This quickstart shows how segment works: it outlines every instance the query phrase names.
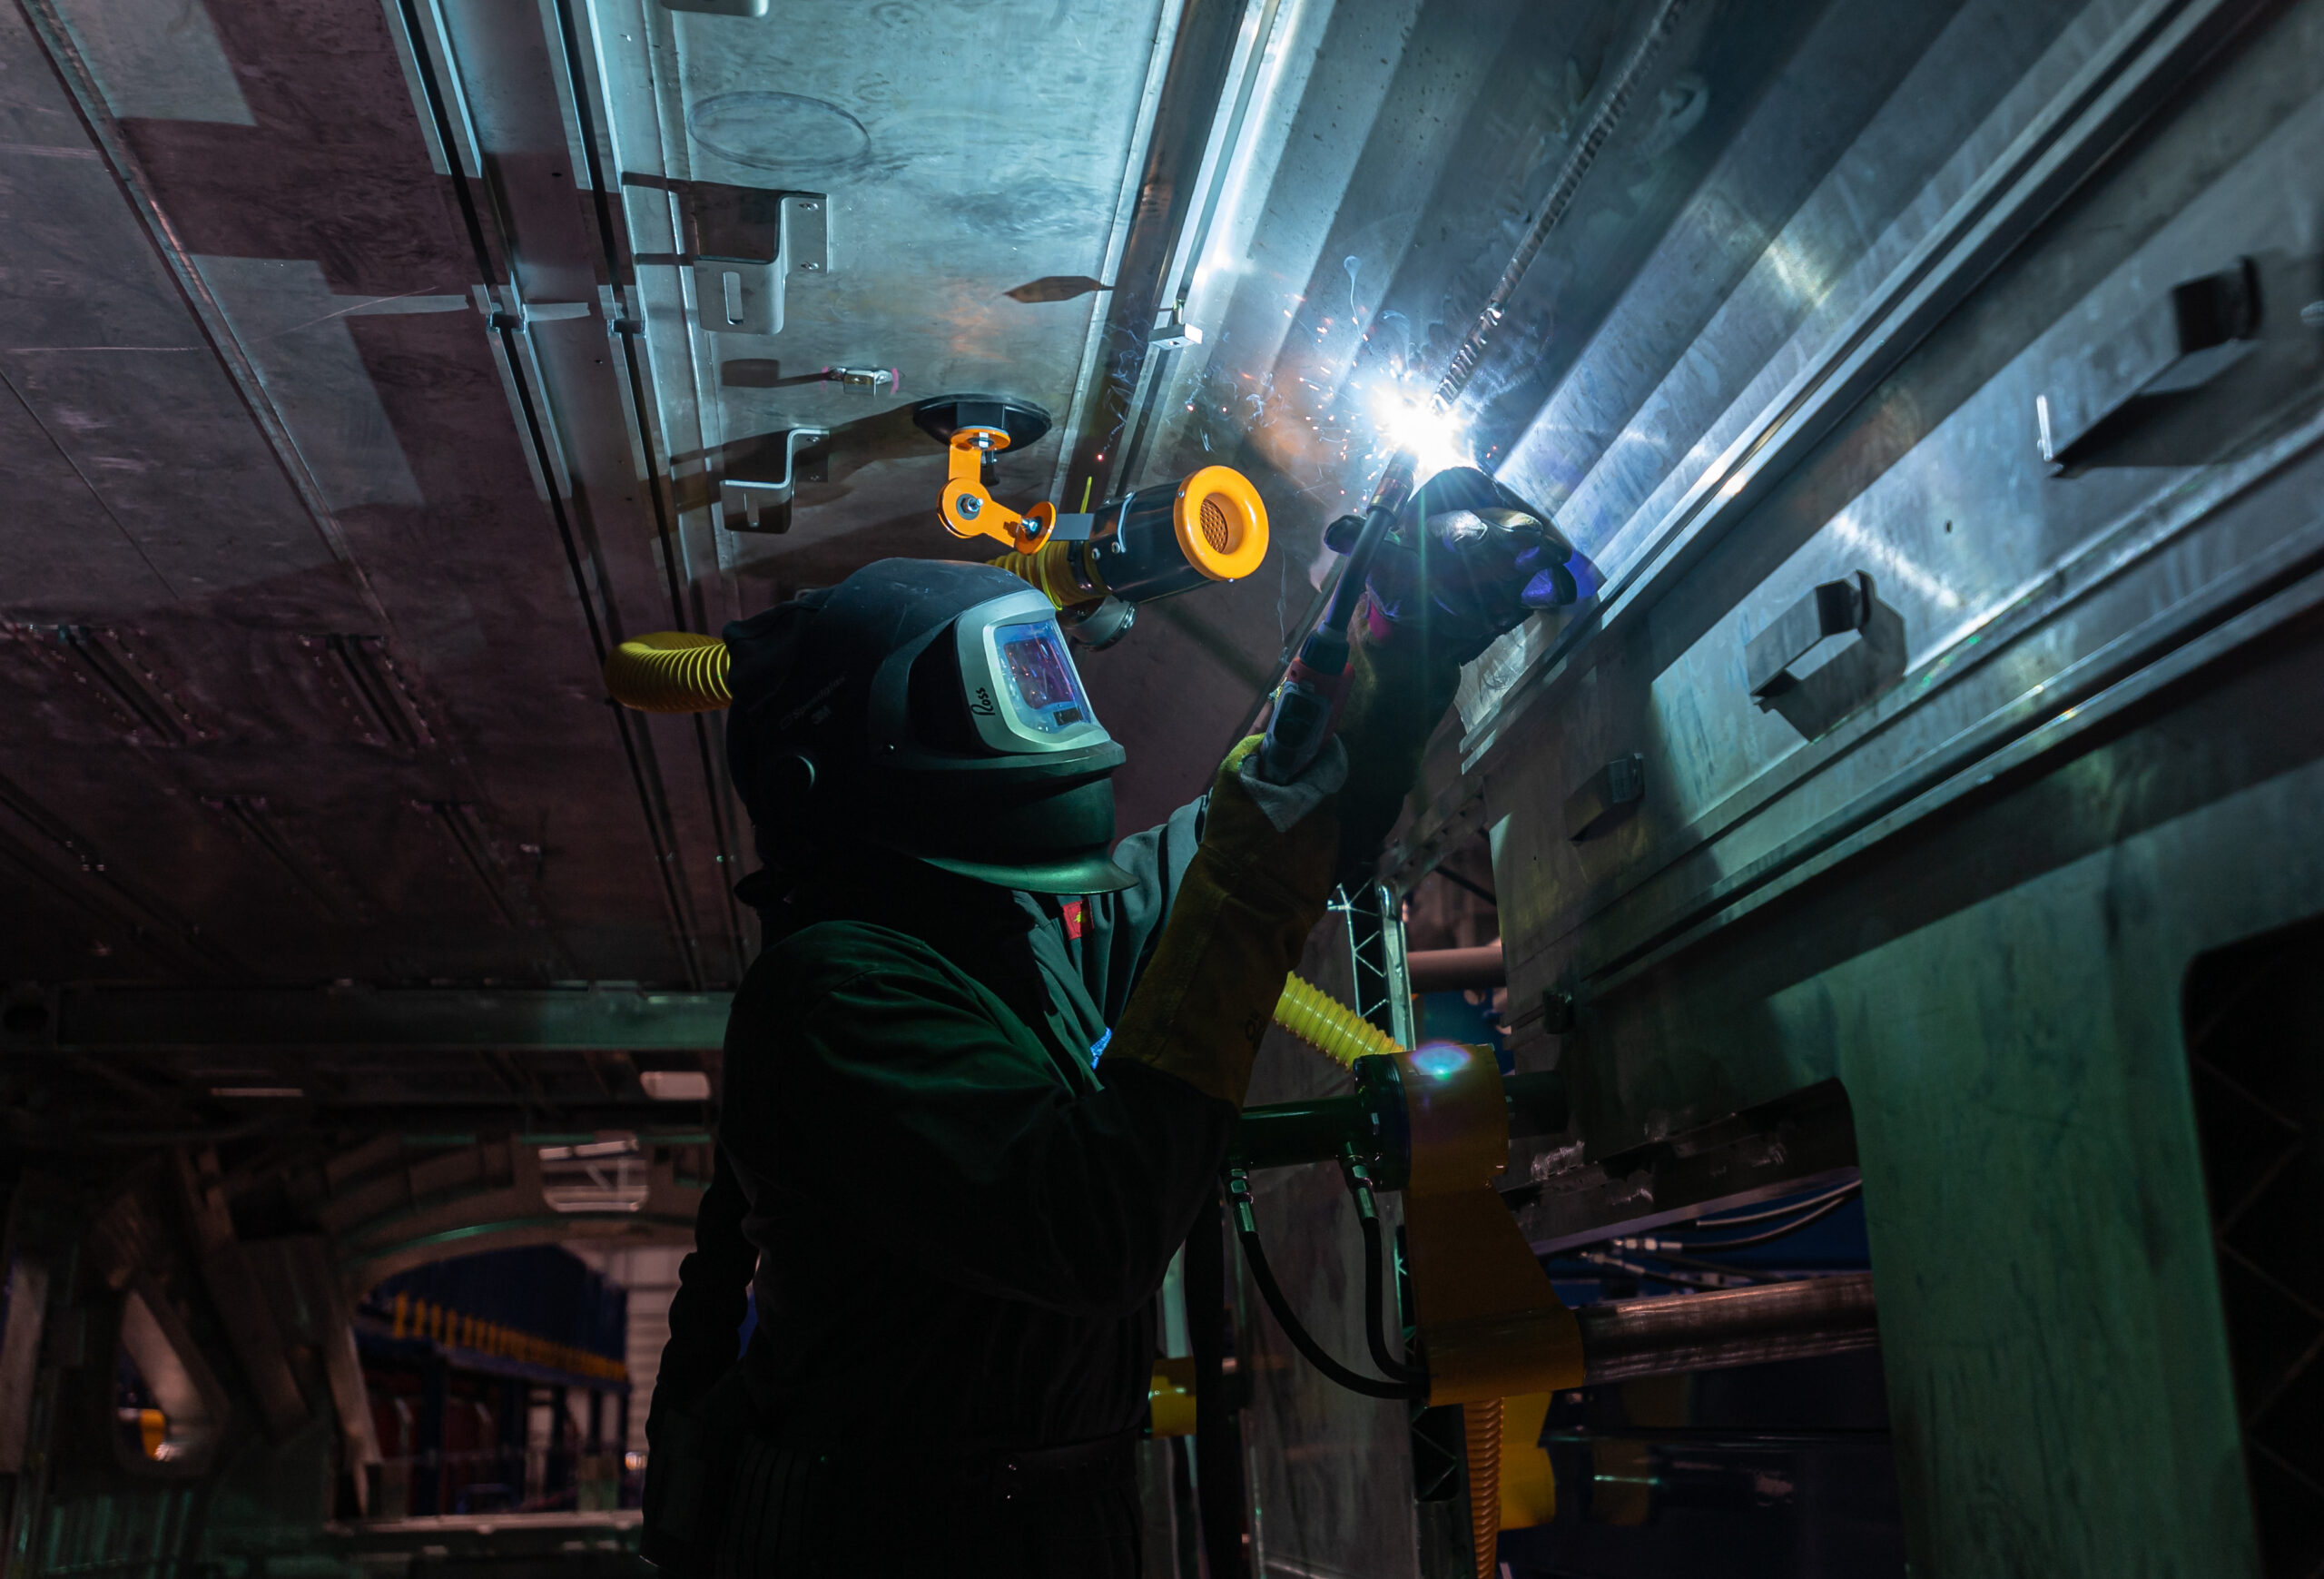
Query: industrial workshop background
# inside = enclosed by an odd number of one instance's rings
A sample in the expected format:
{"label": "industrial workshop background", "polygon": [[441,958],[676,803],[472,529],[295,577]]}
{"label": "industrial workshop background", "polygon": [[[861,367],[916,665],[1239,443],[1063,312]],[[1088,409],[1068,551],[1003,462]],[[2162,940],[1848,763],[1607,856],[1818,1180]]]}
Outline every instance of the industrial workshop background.
{"label": "industrial workshop background", "polygon": [[[1090,704],[1126,749],[1118,827],[1158,823],[1252,730],[1344,563],[1324,535],[1393,469],[1474,462],[1549,515],[1598,577],[1471,663],[1374,885],[1339,894],[1265,1042],[1222,1206],[1171,1271],[1140,1483],[1148,1574],[1295,1575],[2324,1575],[2324,0],[0,0],[0,1568],[6,1579],[636,1574],[654,1367],[714,1154],[726,1010],[759,939],[734,883],[758,864],[714,714],[615,706],[605,665],[628,643],[698,665],[724,625],[881,558],[1000,556],[1064,609]],[[1438,1250],[1426,1135],[1355,1154],[1407,1117],[1383,1069],[1472,1081],[1457,1140],[1500,1167],[1473,1263]],[[1443,1302],[1496,1250],[1512,1300],[1484,1379],[1455,1387]],[[1378,1368],[1426,1349],[1437,1371],[1417,1387]],[[1552,1375],[1516,1331],[1568,1344]]]}

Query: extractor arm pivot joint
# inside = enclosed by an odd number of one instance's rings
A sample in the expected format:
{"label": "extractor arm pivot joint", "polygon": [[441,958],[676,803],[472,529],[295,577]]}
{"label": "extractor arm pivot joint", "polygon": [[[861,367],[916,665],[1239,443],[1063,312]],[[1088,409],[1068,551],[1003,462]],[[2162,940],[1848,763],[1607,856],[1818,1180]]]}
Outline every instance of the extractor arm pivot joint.
{"label": "extractor arm pivot joint", "polygon": [[966,425],[952,432],[947,443],[948,480],[940,502],[940,516],[946,528],[960,539],[989,536],[1019,554],[1033,554],[1047,545],[1056,524],[1056,508],[1045,501],[1035,504],[1028,513],[1021,515],[993,499],[982,479],[988,458],[1010,445],[1010,438],[1005,429]]}

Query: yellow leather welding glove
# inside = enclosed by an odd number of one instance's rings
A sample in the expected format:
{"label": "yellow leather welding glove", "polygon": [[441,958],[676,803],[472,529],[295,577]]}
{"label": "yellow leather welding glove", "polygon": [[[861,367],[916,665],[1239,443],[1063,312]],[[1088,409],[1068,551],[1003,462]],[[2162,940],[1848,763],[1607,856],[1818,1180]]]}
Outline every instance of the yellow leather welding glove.
{"label": "yellow leather welding glove", "polygon": [[1252,1065],[1285,982],[1328,902],[1340,848],[1334,794],[1347,773],[1347,755],[1335,739],[1292,785],[1270,785],[1245,770],[1262,741],[1256,735],[1239,742],[1222,765],[1210,793],[1200,841],[1177,892],[1159,942],[1124,1011],[1105,1057],[1144,1063],[1240,1108],[1246,1093]]}

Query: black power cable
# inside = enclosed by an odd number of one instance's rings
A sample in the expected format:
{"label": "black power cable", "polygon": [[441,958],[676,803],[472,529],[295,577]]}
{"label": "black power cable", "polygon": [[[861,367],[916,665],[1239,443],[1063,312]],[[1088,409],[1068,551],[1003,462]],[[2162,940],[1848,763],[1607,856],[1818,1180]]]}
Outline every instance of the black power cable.
{"label": "black power cable", "polygon": [[1241,1169],[1229,1169],[1227,1175],[1228,1198],[1235,1212],[1236,1231],[1254,1280],[1265,1303],[1296,1350],[1326,1378],[1345,1388],[1367,1396],[1393,1399],[1425,1398],[1425,1382],[1383,1380],[1364,1376],[1344,1367],[1324,1351],[1293,1314],[1269,1267],[1257,1231],[1246,1172]]}
{"label": "black power cable", "polygon": [[1385,1257],[1383,1229],[1378,1217],[1375,1196],[1366,1166],[1352,1145],[1344,1148],[1341,1162],[1343,1173],[1357,1209],[1364,1243],[1365,1290],[1364,1309],[1365,1336],[1373,1362],[1391,1381],[1424,1382],[1424,1374],[1391,1354],[1384,1333]]}

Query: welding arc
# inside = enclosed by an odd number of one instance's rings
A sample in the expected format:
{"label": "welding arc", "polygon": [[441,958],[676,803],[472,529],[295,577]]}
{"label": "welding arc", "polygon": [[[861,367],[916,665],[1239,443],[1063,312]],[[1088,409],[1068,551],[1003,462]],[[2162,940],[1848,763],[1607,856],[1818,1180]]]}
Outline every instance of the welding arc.
{"label": "welding arc", "polygon": [[[1656,55],[1674,31],[1689,0],[1665,0],[1559,173],[1534,222],[1514,252],[1466,334],[1454,350],[1430,400],[1433,411],[1450,411],[1481,363],[1487,342],[1551,233],[1566,214],[1581,183],[1628,108]],[[1387,528],[1369,518],[1355,550],[1341,562],[1335,580],[1317,598],[1281,652],[1277,674],[1253,706],[1236,733],[1238,739],[1278,690],[1295,652],[1300,651],[1320,612],[1323,628],[1346,629],[1346,618],[1363,591],[1372,555]],[[1401,450],[1390,462],[1389,475],[1411,458]]]}

